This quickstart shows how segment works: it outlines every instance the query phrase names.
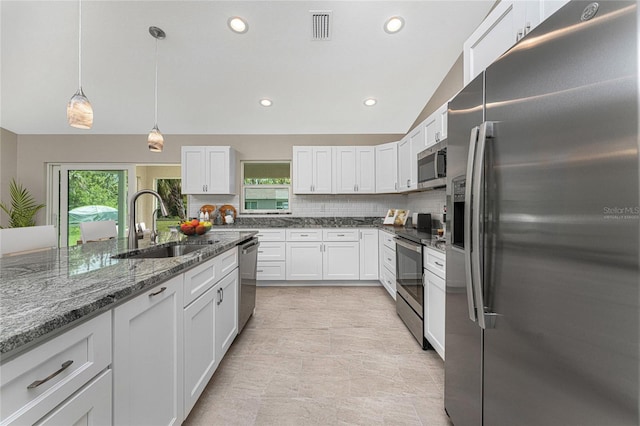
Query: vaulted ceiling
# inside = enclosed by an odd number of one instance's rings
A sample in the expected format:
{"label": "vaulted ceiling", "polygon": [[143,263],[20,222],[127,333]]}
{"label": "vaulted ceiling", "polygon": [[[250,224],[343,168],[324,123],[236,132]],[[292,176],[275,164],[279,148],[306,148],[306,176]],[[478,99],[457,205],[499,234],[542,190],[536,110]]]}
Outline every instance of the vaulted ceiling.
{"label": "vaulted ceiling", "polygon": [[[94,126],[90,131],[71,128],[66,123],[66,104],[78,88],[78,3],[74,1],[4,1],[0,2],[1,41],[0,72],[0,126],[19,134],[147,134],[154,123],[154,76],[155,40],[149,33],[148,26],[158,26],[166,32],[167,38],[158,42],[158,126],[164,134],[348,134],[403,133],[407,131],[462,51],[463,42],[482,20],[495,1],[147,1],[85,0],[82,4],[82,86],[94,109]],[[311,11],[331,11],[330,40],[311,40]],[[384,32],[383,23],[394,14],[404,17],[405,27],[395,35]],[[250,28],[244,35],[231,32],[226,22],[233,16],[242,16]],[[374,107],[367,107],[362,102],[371,96],[379,101]],[[259,104],[261,98],[270,98],[274,104],[267,109]]]}

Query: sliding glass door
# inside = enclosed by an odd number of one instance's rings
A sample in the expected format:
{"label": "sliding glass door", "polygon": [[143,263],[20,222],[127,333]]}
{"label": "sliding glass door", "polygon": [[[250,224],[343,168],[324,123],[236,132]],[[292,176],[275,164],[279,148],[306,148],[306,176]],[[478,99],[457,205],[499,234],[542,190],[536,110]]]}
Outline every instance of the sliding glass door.
{"label": "sliding glass door", "polygon": [[[113,220],[117,223],[119,237],[125,237],[128,225],[127,220],[129,196],[135,192],[136,182],[135,165],[109,164],[61,164],[58,169],[59,189],[58,208],[60,213],[57,217],[60,233],[60,247],[77,245],[81,240],[79,226],[81,222],[108,220]],[[55,190],[55,181],[50,187]],[[50,169],[55,173],[57,166]],[[54,219],[55,215],[51,213],[50,218]],[[52,199],[52,204],[57,204]]]}

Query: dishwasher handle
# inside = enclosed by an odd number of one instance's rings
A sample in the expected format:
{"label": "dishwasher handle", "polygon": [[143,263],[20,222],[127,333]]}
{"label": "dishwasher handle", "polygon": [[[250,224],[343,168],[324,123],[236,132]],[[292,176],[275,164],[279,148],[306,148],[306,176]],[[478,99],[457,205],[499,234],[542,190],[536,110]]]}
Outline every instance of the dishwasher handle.
{"label": "dishwasher handle", "polygon": [[260,244],[257,238],[253,238],[248,242],[242,246],[241,245],[242,253],[243,254],[247,254],[253,251],[257,250]]}

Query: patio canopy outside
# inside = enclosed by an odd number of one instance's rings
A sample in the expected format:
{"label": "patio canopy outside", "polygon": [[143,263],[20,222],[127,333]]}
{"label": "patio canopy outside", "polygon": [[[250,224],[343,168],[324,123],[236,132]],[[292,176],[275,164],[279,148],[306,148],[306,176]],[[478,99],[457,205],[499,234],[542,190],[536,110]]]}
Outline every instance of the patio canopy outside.
{"label": "patio canopy outside", "polygon": [[73,209],[68,212],[69,218],[69,224],[77,224],[81,222],[101,221],[110,220],[118,221],[118,210],[109,206],[97,205],[91,205],[87,206],[83,206]]}

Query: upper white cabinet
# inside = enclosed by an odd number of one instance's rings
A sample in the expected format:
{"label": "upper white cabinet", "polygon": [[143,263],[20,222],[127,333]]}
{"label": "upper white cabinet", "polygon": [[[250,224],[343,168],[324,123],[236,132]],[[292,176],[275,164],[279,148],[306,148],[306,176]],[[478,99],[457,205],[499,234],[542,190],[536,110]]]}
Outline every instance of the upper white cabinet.
{"label": "upper white cabinet", "polygon": [[390,193],[398,191],[398,142],[392,142],[384,144],[375,147],[375,171],[376,181],[375,185],[377,193]]}
{"label": "upper white cabinet", "polygon": [[371,146],[354,147],[352,146],[339,146],[333,148],[334,158],[333,162],[335,175],[334,181],[335,187],[334,193],[375,193],[376,173],[375,148]]}
{"label": "upper white cabinet", "polygon": [[501,55],[569,1],[567,0],[513,1],[502,0],[496,7],[485,19],[464,44],[464,84],[467,84]]}
{"label": "upper white cabinet", "polygon": [[182,194],[236,194],[235,168],[235,150],[228,146],[182,146],[181,164]]}
{"label": "upper white cabinet", "polygon": [[448,101],[426,119],[424,123],[424,130],[426,142],[425,145],[425,149],[443,140],[447,137],[447,127],[448,105]]}
{"label": "upper white cabinet", "polygon": [[398,189],[400,191],[406,191],[411,189],[412,171],[411,163],[416,163],[416,173],[417,171],[417,158],[412,161],[411,152],[411,141],[407,134],[398,144],[398,182],[399,180]]}
{"label": "upper white cabinet", "polygon": [[328,194],[332,192],[332,147],[320,146],[315,147],[309,146],[293,146],[293,192],[297,194]]}

